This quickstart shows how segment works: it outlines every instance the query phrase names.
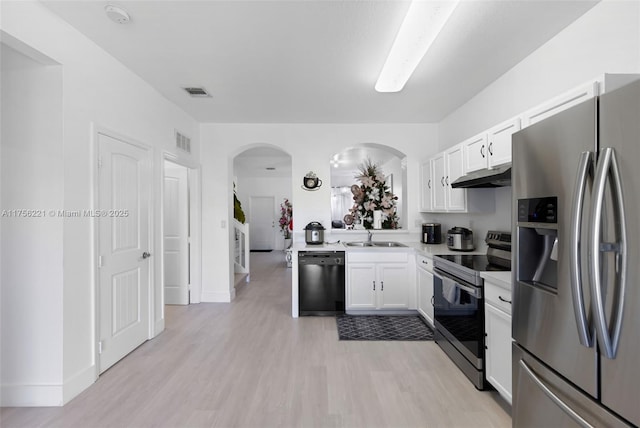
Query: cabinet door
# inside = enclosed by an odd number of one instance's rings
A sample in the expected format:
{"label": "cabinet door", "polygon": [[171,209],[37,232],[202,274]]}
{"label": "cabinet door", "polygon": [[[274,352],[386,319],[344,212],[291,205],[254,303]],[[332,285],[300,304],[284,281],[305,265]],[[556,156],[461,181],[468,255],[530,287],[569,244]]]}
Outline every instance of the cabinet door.
{"label": "cabinet door", "polygon": [[523,119],[523,127],[529,126],[567,109],[588,99],[592,98],[598,94],[598,82],[594,81],[581,86],[567,92],[526,112]]}
{"label": "cabinet door", "polygon": [[451,188],[450,184],[458,178],[464,175],[464,165],[463,148],[462,143],[450,149],[446,152],[446,174],[445,178],[447,211],[466,211],[466,189],[457,189]]}
{"label": "cabinet door", "polygon": [[446,172],[445,163],[445,153],[443,152],[431,159],[432,194],[432,211],[446,211],[446,197],[445,170]]}
{"label": "cabinet door", "polygon": [[379,307],[383,309],[408,309],[409,305],[409,278],[408,265],[404,263],[395,263],[393,264],[382,264],[378,265],[378,277],[380,284],[380,302]]}
{"label": "cabinet door", "polygon": [[420,174],[421,180],[420,178],[421,198],[420,203],[422,212],[426,212],[431,211],[432,205],[432,181],[431,172],[430,161],[426,161],[421,164]]}
{"label": "cabinet door", "polygon": [[487,135],[484,133],[465,141],[463,144],[464,148],[464,172],[467,173],[478,170],[487,168],[488,164]]}
{"label": "cabinet door", "polygon": [[432,302],[433,294],[433,274],[423,269],[418,268],[418,310],[425,318],[432,328],[434,324],[433,316],[434,318],[434,311]]}
{"label": "cabinet door", "polygon": [[376,294],[380,287],[380,284],[376,283],[376,265],[372,263],[353,263],[348,266],[348,280],[347,287],[348,291],[347,298],[347,308],[356,309],[376,309]]}
{"label": "cabinet door", "polygon": [[499,165],[510,163],[512,158],[511,153],[512,143],[511,138],[512,134],[520,130],[520,118],[516,118],[503,123],[491,129],[488,135],[488,167],[492,168]]}
{"label": "cabinet door", "polygon": [[512,366],[511,351],[512,347],[511,342],[511,316],[489,304],[485,304],[486,354],[486,378],[498,391],[510,405],[512,402]]}

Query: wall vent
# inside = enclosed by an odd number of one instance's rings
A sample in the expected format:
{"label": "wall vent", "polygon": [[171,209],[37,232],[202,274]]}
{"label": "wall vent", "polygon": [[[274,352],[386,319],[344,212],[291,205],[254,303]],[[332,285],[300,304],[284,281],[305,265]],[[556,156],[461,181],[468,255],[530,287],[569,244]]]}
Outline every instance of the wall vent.
{"label": "wall vent", "polygon": [[208,97],[212,96],[206,91],[206,89],[199,87],[186,87],[184,88],[183,88],[190,96],[195,97]]}
{"label": "wall vent", "polygon": [[175,132],[176,142],[176,147],[179,149],[188,153],[191,153],[191,139],[183,134],[177,131]]}

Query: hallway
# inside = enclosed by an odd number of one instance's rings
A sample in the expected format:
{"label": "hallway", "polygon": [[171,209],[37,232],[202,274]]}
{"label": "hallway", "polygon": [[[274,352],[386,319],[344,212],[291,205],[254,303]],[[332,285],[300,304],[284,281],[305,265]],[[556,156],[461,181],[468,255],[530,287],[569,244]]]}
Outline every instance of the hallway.
{"label": "hallway", "polygon": [[290,315],[290,285],[291,269],[286,268],[282,251],[268,253],[251,253],[251,282],[242,287],[232,303],[208,303],[166,307],[167,328],[159,337],[144,344],[101,376],[88,390],[62,408],[2,408],[0,424],[3,428],[44,426],[67,427],[272,427],[277,426],[288,427],[397,427],[420,426],[447,427],[511,427],[511,420],[493,393],[477,391],[433,342],[338,342],[335,321],[333,317],[307,317],[292,319]]}

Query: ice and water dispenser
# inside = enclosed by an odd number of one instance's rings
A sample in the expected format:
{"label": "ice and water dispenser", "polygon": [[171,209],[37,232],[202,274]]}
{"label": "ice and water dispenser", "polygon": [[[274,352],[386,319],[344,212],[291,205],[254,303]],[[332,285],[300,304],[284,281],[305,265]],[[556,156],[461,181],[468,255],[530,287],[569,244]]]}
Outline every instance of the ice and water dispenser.
{"label": "ice and water dispenser", "polygon": [[557,292],[558,229],[558,206],[557,197],[546,197],[542,198],[519,199],[517,209],[518,220],[517,225],[518,252],[517,257],[517,280],[524,283],[555,293]]}

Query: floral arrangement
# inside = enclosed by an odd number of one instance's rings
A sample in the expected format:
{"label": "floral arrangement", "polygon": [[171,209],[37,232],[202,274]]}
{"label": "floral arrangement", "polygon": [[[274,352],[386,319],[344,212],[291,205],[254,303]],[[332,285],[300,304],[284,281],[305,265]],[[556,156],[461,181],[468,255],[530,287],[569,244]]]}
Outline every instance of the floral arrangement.
{"label": "floral arrangement", "polygon": [[240,223],[244,224],[246,220],[245,214],[241,206],[241,203],[236,194],[235,185],[235,183],[233,183],[234,195],[234,218],[240,222]]}
{"label": "floral arrangement", "polygon": [[283,203],[281,203],[280,207],[281,215],[279,221],[279,226],[283,233],[285,239],[291,238],[292,222],[292,205],[290,201],[285,198]]}
{"label": "floral arrangement", "polygon": [[351,188],[353,195],[354,205],[344,219],[346,224],[353,224],[357,219],[361,221],[365,229],[372,229],[374,225],[374,211],[381,210],[381,227],[384,229],[394,229],[398,228],[398,219],[396,211],[396,206],[397,196],[393,195],[386,183],[385,177],[380,167],[368,158],[359,168],[359,174],[354,177],[361,183],[360,185],[354,184]]}

